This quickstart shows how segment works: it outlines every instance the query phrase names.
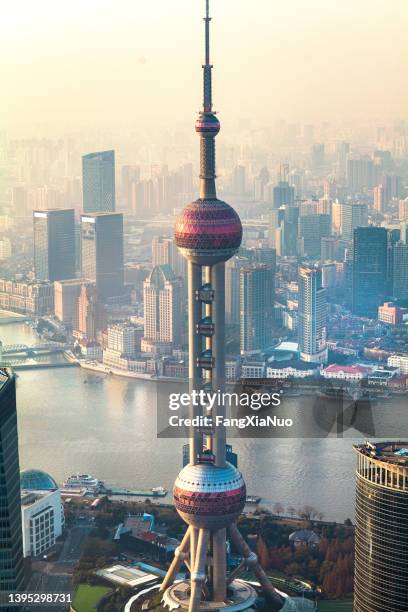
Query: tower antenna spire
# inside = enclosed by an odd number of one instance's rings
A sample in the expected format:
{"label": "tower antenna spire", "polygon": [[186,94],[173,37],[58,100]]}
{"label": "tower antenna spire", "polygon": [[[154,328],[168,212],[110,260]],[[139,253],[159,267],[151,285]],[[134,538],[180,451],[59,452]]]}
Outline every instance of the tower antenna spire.
{"label": "tower antenna spire", "polygon": [[205,23],[205,62],[203,66],[204,86],[204,97],[203,106],[204,112],[212,112],[212,67],[210,60],[210,24],[211,20],[210,13],[209,0],[206,0],[206,15],[204,19]]}

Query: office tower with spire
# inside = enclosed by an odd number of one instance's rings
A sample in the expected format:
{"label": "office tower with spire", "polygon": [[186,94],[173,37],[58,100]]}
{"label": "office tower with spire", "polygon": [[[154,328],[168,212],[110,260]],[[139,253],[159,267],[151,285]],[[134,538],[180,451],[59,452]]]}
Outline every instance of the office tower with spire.
{"label": "office tower with spire", "polygon": [[75,277],[75,218],[73,209],[54,209],[56,210],[33,211],[34,251],[34,262],[35,276],[37,280],[53,282],[59,280],[71,279]]}
{"label": "office tower with spire", "polygon": [[[176,508],[188,527],[161,587],[164,603],[171,609],[187,610],[191,612],[244,610],[253,607],[257,598],[256,590],[250,585],[237,577],[249,566],[272,601],[270,606],[281,606],[282,600],[269,581],[259,564],[256,556],[249,548],[237,529],[236,522],[245,505],[246,489],[242,475],[234,466],[226,461],[226,437],[224,428],[214,426],[216,416],[223,418],[225,407],[216,404],[211,412],[204,406],[192,408],[193,415],[205,414],[213,419],[213,425],[206,428],[192,428],[189,441],[190,463],[179,473],[174,486],[174,499]],[[215,184],[215,137],[220,129],[220,124],[213,110],[211,85],[212,73],[209,39],[210,27],[209,0],[206,0],[204,86],[204,103],[196,124],[196,130],[200,137],[200,189],[199,198],[187,206],[176,220],[175,233],[176,244],[188,261],[189,355],[190,391],[223,391],[225,378],[225,263],[238,251],[242,238],[242,226],[238,215],[229,205],[217,198]],[[242,554],[244,560],[232,575],[227,577],[227,533],[236,549]],[[181,566],[185,561],[191,578],[174,583]]]}
{"label": "office tower with spire", "polygon": [[325,363],[328,357],[327,340],[327,314],[326,291],[322,284],[322,269],[317,267],[301,266],[298,272],[299,294],[298,321],[298,333],[300,357],[302,361],[318,363]]}
{"label": "office tower with spire", "polygon": [[107,151],[90,153],[82,157],[83,189],[83,213],[115,212],[115,151]]}
{"label": "office tower with spire", "polygon": [[0,527],[0,578],[0,592],[22,591],[24,587],[24,570],[21,515],[20,481],[16,401],[15,378],[9,369],[0,369]]}

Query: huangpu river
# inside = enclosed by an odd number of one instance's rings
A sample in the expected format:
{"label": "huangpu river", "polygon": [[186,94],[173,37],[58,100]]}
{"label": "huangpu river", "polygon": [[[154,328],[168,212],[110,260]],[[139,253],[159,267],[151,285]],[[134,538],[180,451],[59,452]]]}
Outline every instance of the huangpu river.
{"label": "huangpu river", "polygon": [[[163,486],[170,490],[182,463],[182,439],[157,439],[156,428],[157,383],[111,376],[99,376],[79,368],[43,369],[18,372],[17,387],[20,469],[36,468],[49,472],[60,484],[69,475],[76,472],[89,473],[111,485],[133,489],[149,489],[156,486]],[[354,515],[354,479],[355,457],[352,444],[365,438],[361,434],[357,438],[347,437],[336,439],[250,439],[242,438],[232,440],[234,450],[239,454],[239,468],[243,473],[247,484],[248,494],[261,496],[263,506],[272,508],[278,501],[286,509],[290,507],[297,509],[309,504],[325,515],[324,519],[341,521]],[[36,333],[24,323],[0,326],[0,338],[4,344],[24,343],[30,345],[39,342]],[[405,404],[398,417],[407,420]],[[171,501],[171,494],[164,500]]]}

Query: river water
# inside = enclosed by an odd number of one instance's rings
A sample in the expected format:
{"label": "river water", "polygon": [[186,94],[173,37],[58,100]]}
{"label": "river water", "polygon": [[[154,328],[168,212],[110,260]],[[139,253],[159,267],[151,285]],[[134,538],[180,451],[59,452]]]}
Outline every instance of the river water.
{"label": "river water", "polygon": [[[18,371],[17,392],[20,456],[21,469],[38,468],[50,473],[58,482],[62,482],[67,476],[78,471],[88,473],[118,487],[145,489],[160,485],[170,489],[182,462],[180,439],[156,439],[156,422],[157,383],[114,377],[99,377],[80,368]],[[354,475],[355,457],[352,448],[355,438],[336,439],[237,439],[233,441],[234,449],[239,455],[239,467],[246,479],[248,493],[261,496],[263,505],[272,507],[278,501],[286,508],[311,505],[323,513],[326,519],[341,521],[354,515]],[[0,338],[4,344],[24,343],[30,345],[38,341],[34,331],[23,323],[0,326]]]}

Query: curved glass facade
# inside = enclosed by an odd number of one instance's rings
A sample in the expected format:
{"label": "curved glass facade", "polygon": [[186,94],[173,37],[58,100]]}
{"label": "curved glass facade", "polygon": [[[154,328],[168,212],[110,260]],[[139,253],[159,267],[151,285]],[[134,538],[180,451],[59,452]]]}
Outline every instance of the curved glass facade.
{"label": "curved glass facade", "polygon": [[39,490],[43,491],[48,490],[54,490],[58,489],[58,485],[52,477],[46,473],[42,471],[32,469],[34,470],[26,470],[21,473],[20,478],[21,486],[21,490]]}
{"label": "curved glass facade", "polygon": [[356,511],[356,539],[354,612],[406,612],[408,608],[408,492],[405,469],[391,465],[384,461],[372,459],[359,453],[357,474]]}

